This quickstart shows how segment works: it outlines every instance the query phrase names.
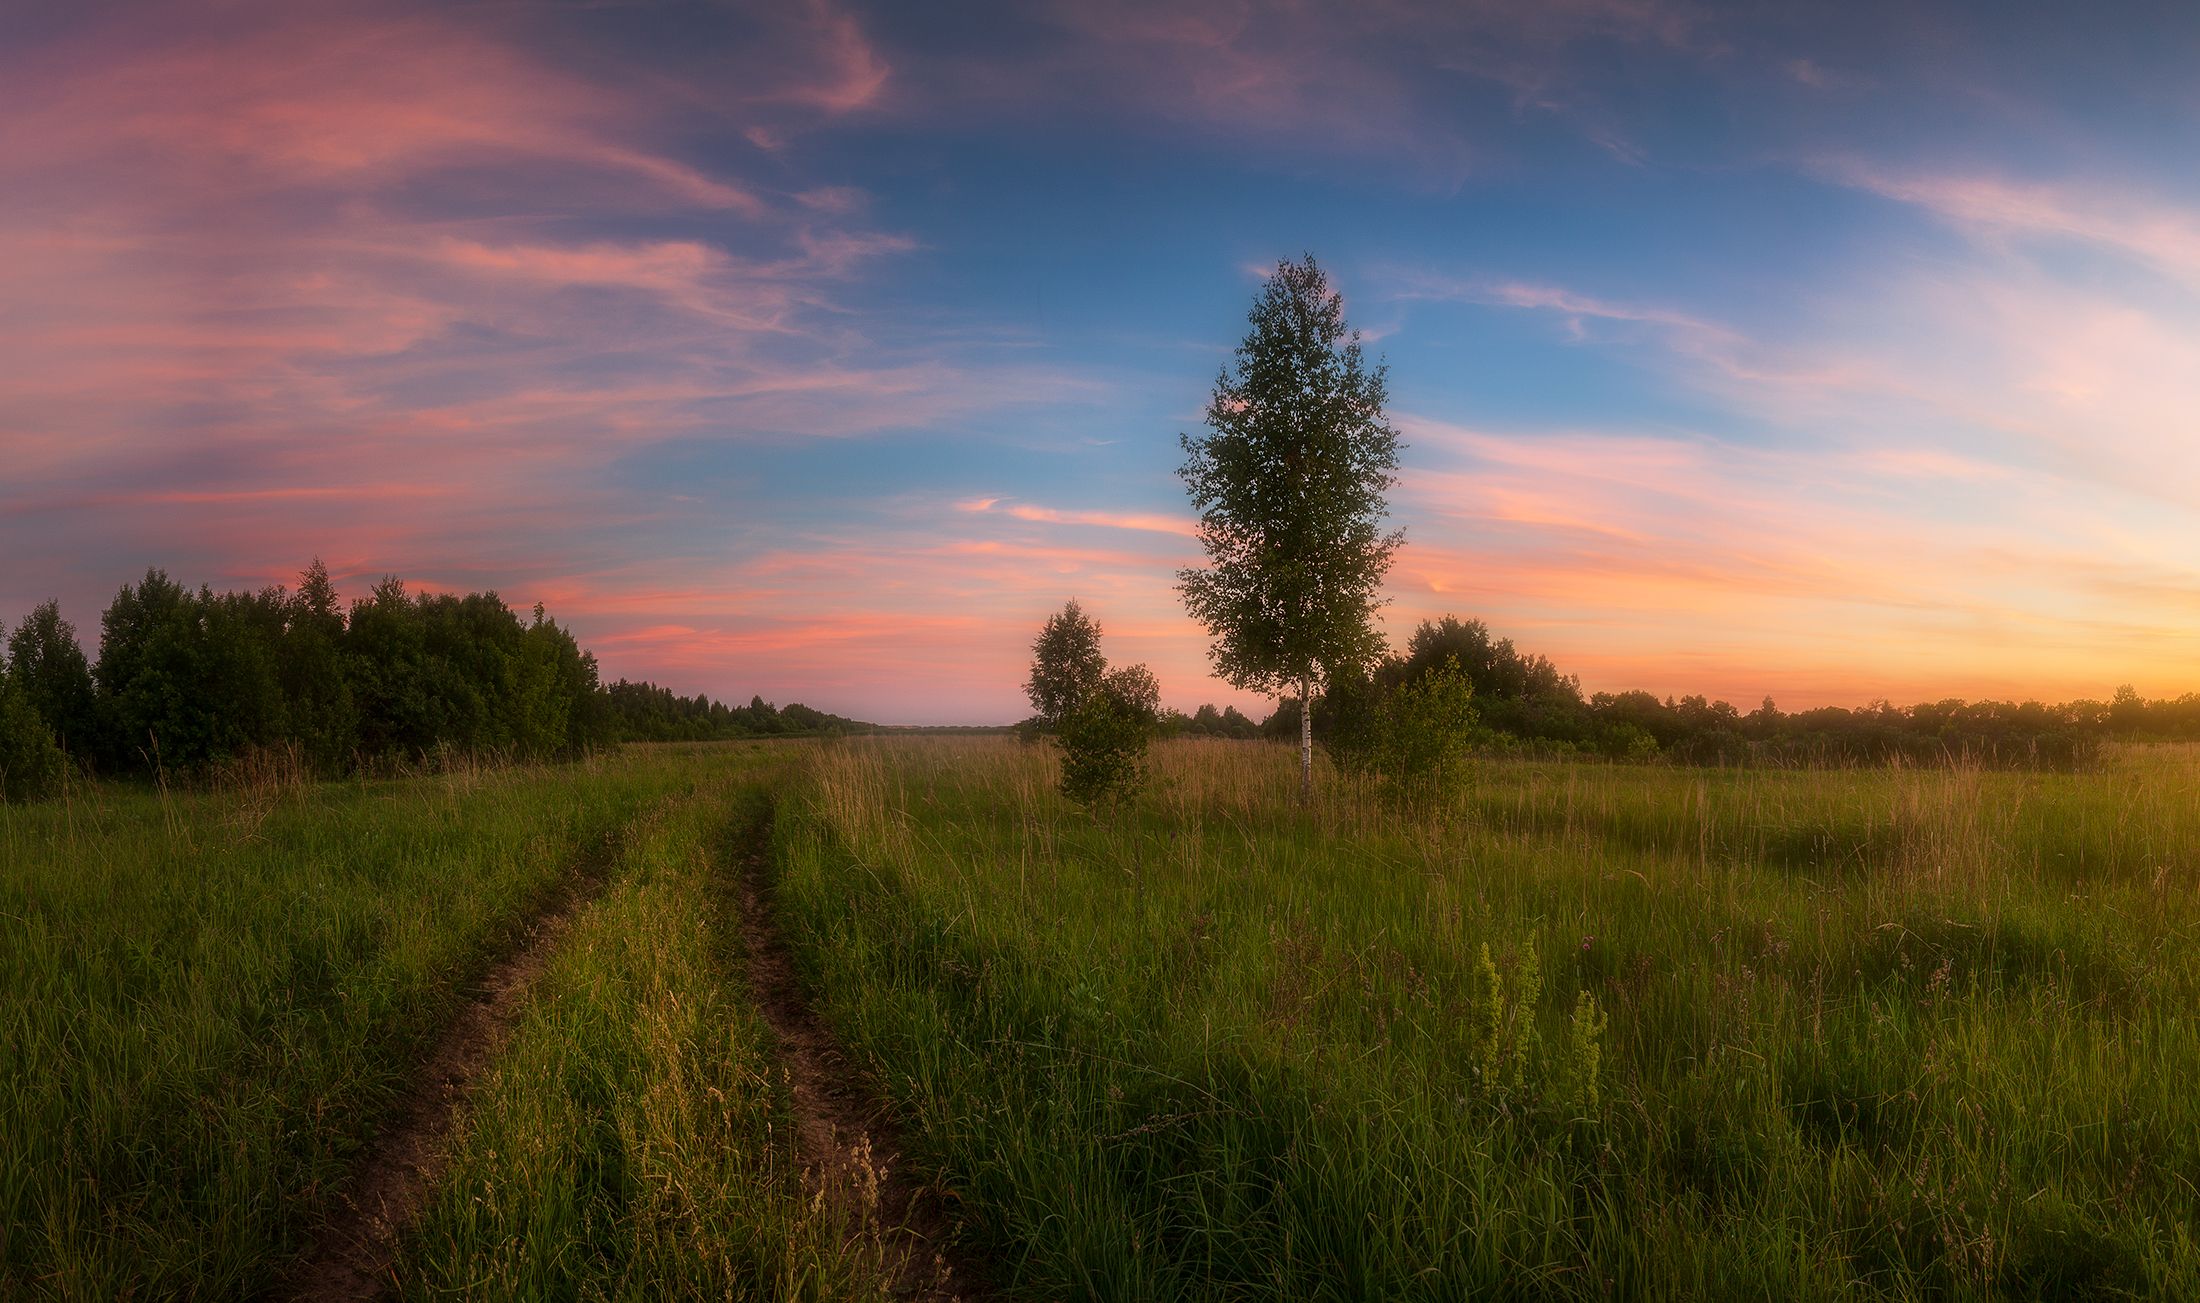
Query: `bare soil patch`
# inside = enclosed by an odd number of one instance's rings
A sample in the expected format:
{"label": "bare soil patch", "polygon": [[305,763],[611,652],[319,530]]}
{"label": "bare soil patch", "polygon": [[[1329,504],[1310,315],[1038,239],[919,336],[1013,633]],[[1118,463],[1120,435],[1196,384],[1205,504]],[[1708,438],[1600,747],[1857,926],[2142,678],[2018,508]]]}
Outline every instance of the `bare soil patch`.
{"label": "bare soil patch", "polygon": [[540,912],[529,921],[515,949],[493,964],[417,1071],[387,1123],[355,1167],[332,1212],[307,1251],[272,1291],[275,1298],[326,1301],[373,1300],[390,1287],[400,1235],[416,1220],[446,1163],[448,1140],[463,1119],[466,1102],[479,1076],[504,1047],[530,990],[579,912],[605,888],[611,855],[608,847],[583,855]]}
{"label": "bare soil patch", "polygon": [[790,1086],[801,1153],[815,1188],[840,1209],[848,1235],[878,1245],[895,1296],[937,1303],[993,1297],[983,1275],[953,1247],[951,1226],[935,1190],[911,1178],[890,1106],[870,1086],[812,1006],[779,929],[768,857],[769,813],[743,846],[739,888],[740,918],[752,997],[773,1031]]}

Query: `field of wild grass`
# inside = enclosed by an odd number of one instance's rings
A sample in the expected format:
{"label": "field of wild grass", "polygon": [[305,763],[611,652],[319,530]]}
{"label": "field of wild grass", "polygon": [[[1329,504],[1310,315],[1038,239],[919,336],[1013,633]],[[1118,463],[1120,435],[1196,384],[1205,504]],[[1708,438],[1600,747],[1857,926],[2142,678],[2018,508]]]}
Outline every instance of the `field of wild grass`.
{"label": "field of wild grass", "polygon": [[[461,773],[387,781],[246,787],[173,794],[119,786],[81,787],[68,803],[0,808],[0,1275],[0,1298],[243,1297],[275,1282],[476,978],[558,882],[580,867],[624,883],[655,850],[657,820],[727,817],[728,777],[756,770],[753,749],[644,749],[592,764]],[[658,940],[632,928],[622,943],[646,953]],[[635,886],[616,886],[606,907],[626,908]]]}
{"label": "field of wild grass", "polygon": [[722,768],[689,798],[663,806],[629,830],[609,891],[580,917],[532,997],[511,1041],[474,1098],[438,1190],[404,1243],[392,1298],[529,1300],[566,1298],[819,1300],[881,1298],[882,1259],[875,1230],[814,1197],[786,1115],[785,1084],[767,1027],[748,999],[734,913],[733,858],[770,807],[759,764]]}
{"label": "field of wild grass", "polygon": [[1107,1299],[2200,1297],[2200,757],[2190,748],[2129,748],[2100,772],[2072,775],[1933,770],[1757,771],[1490,763],[1453,802],[1402,809],[1332,776],[1312,811],[1293,807],[1294,755],[1268,745],[1181,741],[1158,747],[1148,794],[1096,819],[1057,798],[1045,749],[976,739],[844,743],[822,749],[776,821],[783,911],[826,1015],[901,1109],[911,1148],[960,1210],[967,1244],[1022,1296]]}
{"label": "field of wild grass", "polygon": [[576,872],[603,884],[567,927],[447,1139],[447,1163],[396,1248],[387,1297],[876,1299],[889,1288],[880,1229],[805,1173],[784,1061],[748,979],[736,863],[768,835],[779,926],[823,1015],[899,1121],[903,1168],[935,1188],[961,1250],[1005,1296],[1038,1299],[2200,1297],[2200,750],[2134,747],[2081,775],[1928,770],[1797,772],[1487,762],[1451,800],[1404,805],[1330,774],[1313,809],[1295,806],[1294,753],[1264,744],[1181,741],[1158,746],[1147,792],[1096,818],[1059,798],[1050,751],[996,738],[639,748],[584,764],[330,784],[252,783],[189,793],[98,786],[0,818],[0,1298],[239,1297],[278,1285],[480,976]]}

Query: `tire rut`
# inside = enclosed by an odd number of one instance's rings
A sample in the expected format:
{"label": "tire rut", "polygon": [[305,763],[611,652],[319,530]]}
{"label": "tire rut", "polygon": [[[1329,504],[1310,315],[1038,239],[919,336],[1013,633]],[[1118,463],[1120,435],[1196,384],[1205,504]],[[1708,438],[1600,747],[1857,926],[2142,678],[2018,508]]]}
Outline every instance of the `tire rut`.
{"label": "tire rut", "polygon": [[780,929],[768,853],[772,816],[769,806],[740,851],[739,914],[752,997],[773,1033],[789,1084],[799,1147],[815,1191],[839,1209],[850,1240],[876,1237],[894,1297],[936,1303],[983,1300],[995,1297],[983,1274],[952,1245],[952,1226],[932,1188],[918,1183],[909,1175],[897,1126],[887,1103],[867,1084],[840,1042],[813,1009]]}
{"label": "tire rut", "polygon": [[503,1049],[532,988],[575,919],[607,886],[617,841],[609,838],[583,855],[556,888],[548,904],[527,921],[521,940],[476,983],[475,993],[448,1024],[337,1195],[336,1202],[307,1249],[270,1292],[270,1298],[331,1303],[362,1303],[382,1297],[393,1283],[399,1239],[420,1215],[448,1159],[448,1142],[464,1120],[466,1103],[481,1075]]}

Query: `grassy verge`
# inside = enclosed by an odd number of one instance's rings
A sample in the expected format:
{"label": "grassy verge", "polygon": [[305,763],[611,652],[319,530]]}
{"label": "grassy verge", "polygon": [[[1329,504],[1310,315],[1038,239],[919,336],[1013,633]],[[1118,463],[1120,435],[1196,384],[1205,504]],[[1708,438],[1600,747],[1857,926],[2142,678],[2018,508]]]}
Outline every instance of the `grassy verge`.
{"label": "grassy verge", "polygon": [[744,996],[733,864],[740,838],[762,821],[768,797],[753,777],[715,781],[639,827],[622,854],[616,885],[582,914],[542,977],[506,1051],[479,1088],[444,1180],[407,1245],[399,1275],[404,1296],[504,1299],[591,1298],[831,1299],[881,1296],[879,1254],[807,1189],[769,1031]]}
{"label": "grassy verge", "polygon": [[1492,764],[1447,808],[1401,812],[1341,783],[1310,814],[1291,807],[1289,761],[1278,749],[1194,742],[1162,749],[1158,790],[1110,819],[1094,821],[1053,797],[1046,754],[1009,743],[844,744],[821,753],[813,786],[778,824],[782,908],[831,1021],[905,1109],[910,1147],[958,1195],[972,1239],[1033,1296],[1130,1298],[2188,1296],[2200,1291],[2200,1099],[2187,1086],[2200,1078],[2200,776],[2189,754],[2130,752],[2101,774],[1793,773]]}
{"label": "grassy verge", "polygon": [[0,1294],[9,1297],[235,1297],[267,1287],[473,978],[580,856],[601,852],[641,810],[725,761],[642,757],[555,768],[378,782],[175,795],[107,788],[66,804],[0,809],[0,1230]]}

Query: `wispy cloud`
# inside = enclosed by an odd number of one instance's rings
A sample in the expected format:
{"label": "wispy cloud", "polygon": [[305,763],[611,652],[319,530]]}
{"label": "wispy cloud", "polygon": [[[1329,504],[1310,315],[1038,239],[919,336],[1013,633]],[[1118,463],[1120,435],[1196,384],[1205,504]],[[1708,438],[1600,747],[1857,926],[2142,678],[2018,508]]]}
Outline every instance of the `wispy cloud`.
{"label": "wispy cloud", "polygon": [[1568,320],[1576,337],[1585,337],[1584,321],[1631,323],[1653,327],[1682,338],[1699,350],[1736,348],[1743,338],[1731,328],[1670,307],[1611,301],[1561,286],[1500,279],[1462,279],[1416,269],[1387,268],[1378,273],[1386,285],[1386,297],[1398,301],[1443,301],[1507,307],[1548,312]]}
{"label": "wispy cloud", "polygon": [[1034,504],[1005,502],[999,498],[980,498],[957,503],[957,510],[974,513],[992,512],[1025,521],[1062,525],[1083,526],[1157,533],[1189,537],[1197,535],[1197,523],[1187,518],[1147,513],[1055,509]]}
{"label": "wispy cloud", "polygon": [[1977,173],[1898,172],[1854,160],[1821,163],[1819,171],[1835,181],[1922,208],[1968,232],[2009,237],[2073,241],[2129,256],[2196,284],[2200,284],[2200,212],[2135,195],[2112,185],[2029,182]]}
{"label": "wispy cloud", "polygon": [[[689,146],[702,122],[785,131],[881,103],[892,69],[850,13],[818,3],[760,27],[780,48],[742,52],[754,73],[708,97],[686,78],[621,79],[617,65],[548,57],[545,44],[488,13],[421,9],[365,13],[244,5],[197,25],[115,25],[89,13],[47,42],[0,55],[0,190],[0,440],[0,554],[41,559],[0,579],[0,609],[63,593],[81,610],[149,560],[214,581],[278,578],[314,552],[368,572],[587,596],[586,576],[678,521],[708,522],[709,507],[621,471],[649,449],[860,436],[1094,393],[1090,378],[942,340],[938,313],[898,325],[891,314],[855,311],[875,277],[919,248],[911,235],[869,226],[863,190],[779,160],[762,183]],[[599,618],[580,608],[584,632],[611,637],[651,613],[630,603]]]}

